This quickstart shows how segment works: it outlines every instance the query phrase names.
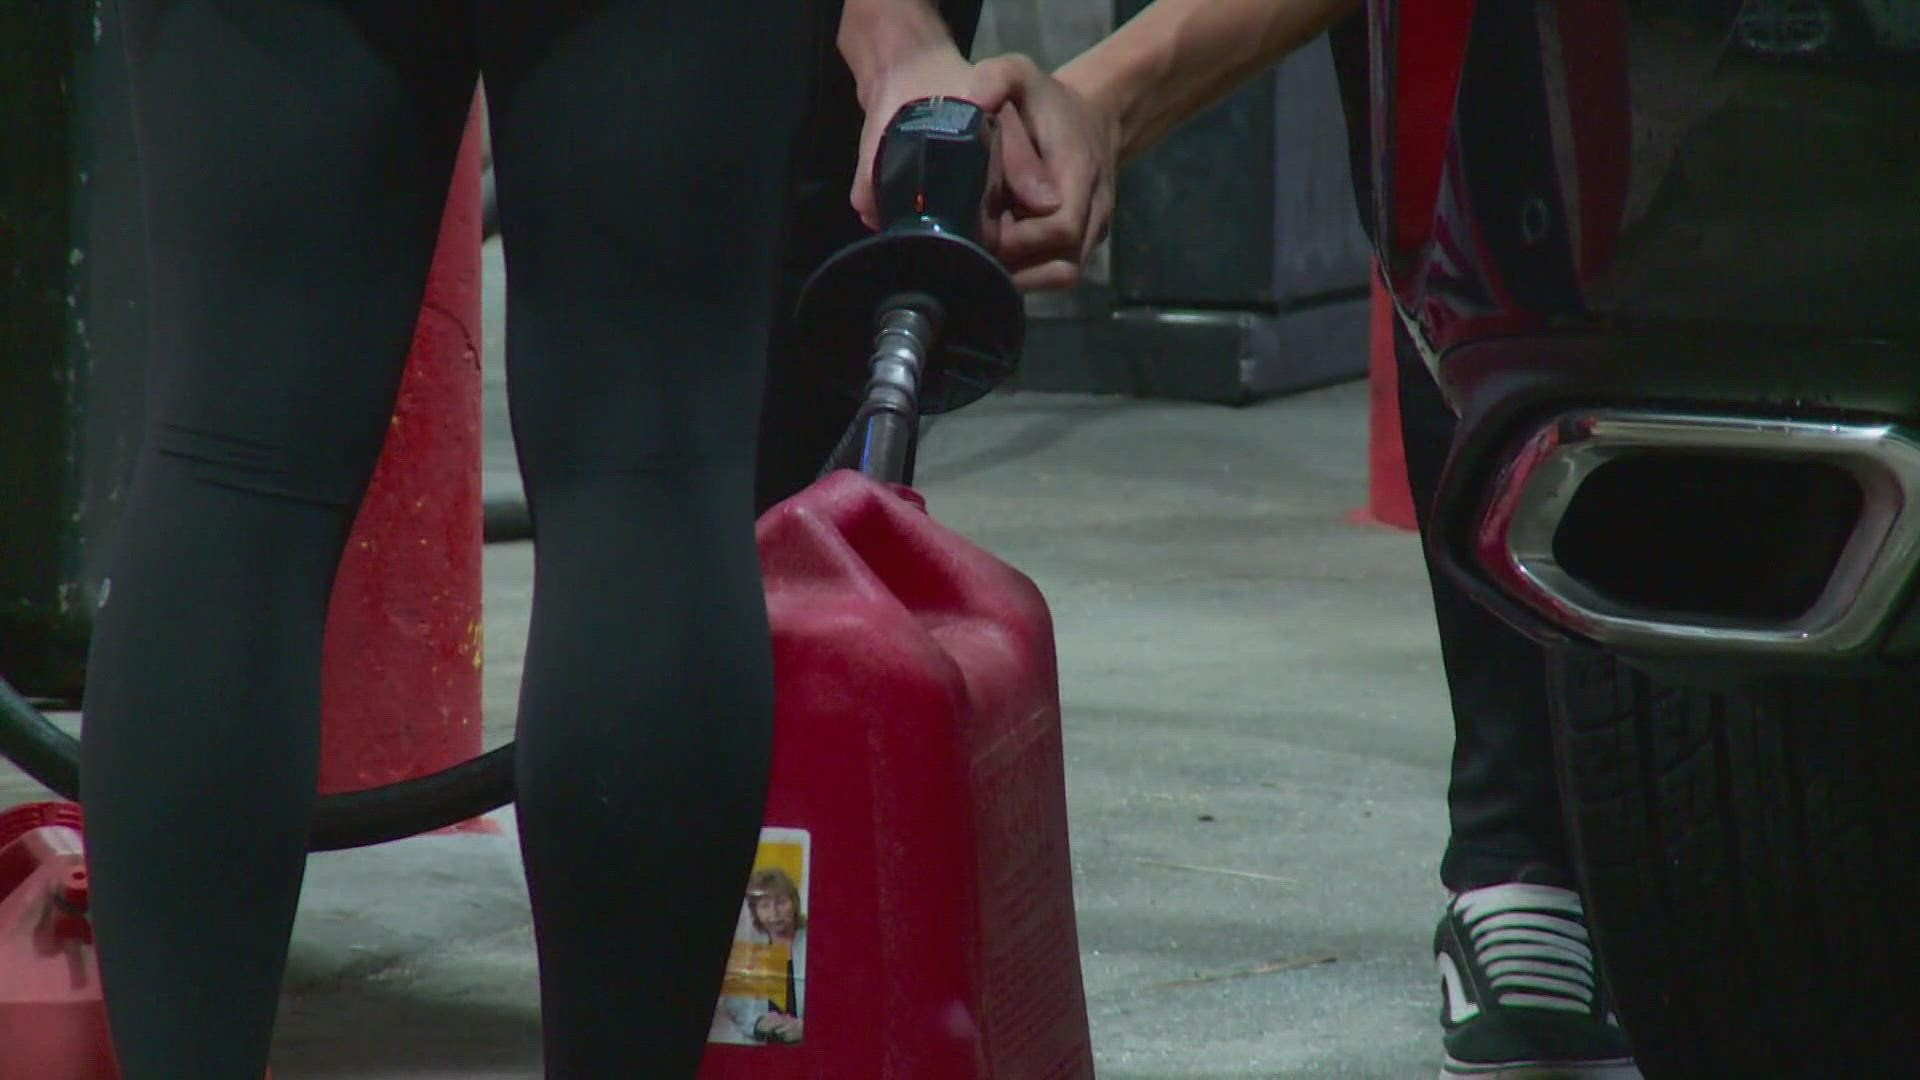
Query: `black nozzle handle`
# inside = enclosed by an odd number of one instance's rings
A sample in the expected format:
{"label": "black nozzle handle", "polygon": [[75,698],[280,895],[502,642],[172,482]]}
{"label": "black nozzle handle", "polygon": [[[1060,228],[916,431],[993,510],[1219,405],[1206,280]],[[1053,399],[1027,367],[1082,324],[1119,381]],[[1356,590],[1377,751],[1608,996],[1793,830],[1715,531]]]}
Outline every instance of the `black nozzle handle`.
{"label": "black nozzle handle", "polygon": [[959,98],[927,98],[904,105],[891,120],[881,140],[873,169],[876,202],[883,231],[903,225],[936,228],[980,243],[987,221],[997,214],[1001,170],[993,118],[979,106]]}

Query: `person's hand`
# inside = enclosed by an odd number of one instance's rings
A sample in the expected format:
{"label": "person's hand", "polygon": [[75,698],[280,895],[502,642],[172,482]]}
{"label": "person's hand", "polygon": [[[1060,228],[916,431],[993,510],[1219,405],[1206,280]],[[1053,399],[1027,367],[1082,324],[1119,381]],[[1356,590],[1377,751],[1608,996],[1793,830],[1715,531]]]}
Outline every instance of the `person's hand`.
{"label": "person's hand", "polygon": [[786,1043],[798,1044],[802,1038],[802,1021],[798,1018],[775,1012],[763,1017],[755,1026],[755,1033],[765,1039]]}
{"label": "person's hand", "polygon": [[[969,101],[1005,123],[1009,115],[1002,109],[1015,89],[1011,71],[1003,65],[989,68],[970,64],[949,40],[930,45],[881,72],[861,94],[865,115],[856,173],[850,196],[851,204],[869,229],[880,228],[872,171],[880,140],[896,113],[909,102],[934,97],[950,97]],[[1005,180],[1014,204],[1048,214],[1059,202],[1044,170],[1029,167]],[[997,252],[999,219],[988,221],[984,246]],[[1004,130],[1001,135],[1003,155],[1009,137]],[[1022,160],[1033,160],[1034,152],[1028,147]],[[988,192],[990,202],[1000,193]],[[1023,131],[1015,141],[1025,141]]]}
{"label": "person's hand", "polygon": [[983,61],[974,68],[978,84],[1002,90],[1009,108],[1002,110],[1001,146],[1010,206],[992,248],[1014,274],[1017,285],[1028,290],[1066,289],[1078,283],[1089,254],[1107,235],[1113,209],[1119,122],[1067,82],[1043,72],[1026,56],[1008,55]]}

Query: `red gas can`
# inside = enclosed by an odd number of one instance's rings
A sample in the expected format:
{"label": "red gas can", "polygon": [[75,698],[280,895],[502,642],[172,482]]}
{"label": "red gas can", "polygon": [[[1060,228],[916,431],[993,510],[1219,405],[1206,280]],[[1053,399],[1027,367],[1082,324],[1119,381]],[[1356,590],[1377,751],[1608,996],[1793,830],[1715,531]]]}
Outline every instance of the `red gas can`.
{"label": "red gas can", "polygon": [[23,805],[0,815],[0,1080],[113,1080],[118,1075],[110,1045],[91,928],[87,918],[88,886],[81,839],[79,807],[69,802]]}
{"label": "red gas can", "polygon": [[701,1076],[707,1080],[1056,1080],[1094,1075],[1073,905],[1056,666],[1049,611],[1031,581],[929,517],[916,493],[841,471],[767,513],[757,529],[775,648],[777,720],[765,831]]}

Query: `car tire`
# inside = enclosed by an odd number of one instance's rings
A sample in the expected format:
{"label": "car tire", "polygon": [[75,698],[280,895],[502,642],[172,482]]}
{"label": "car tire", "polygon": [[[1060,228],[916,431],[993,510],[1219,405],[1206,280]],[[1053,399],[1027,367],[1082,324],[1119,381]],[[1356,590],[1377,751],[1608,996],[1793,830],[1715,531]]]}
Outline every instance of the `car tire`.
{"label": "car tire", "polygon": [[1697,689],[1650,676],[1597,649],[1558,649],[1550,664],[1553,727],[1569,836],[1595,942],[1645,1077],[1911,1075],[1920,1046],[1920,669],[1846,681],[1783,678],[1732,689]]}

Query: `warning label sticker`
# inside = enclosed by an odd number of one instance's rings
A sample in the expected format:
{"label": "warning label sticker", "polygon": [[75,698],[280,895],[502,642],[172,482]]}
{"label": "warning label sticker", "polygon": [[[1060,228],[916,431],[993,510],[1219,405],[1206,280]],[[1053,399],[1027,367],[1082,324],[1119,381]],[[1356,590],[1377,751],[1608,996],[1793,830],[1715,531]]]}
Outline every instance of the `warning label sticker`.
{"label": "warning label sticker", "polygon": [[810,878],[810,834],[804,829],[764,827],[744,898],[709,1041],[723,1044],[789,1046],[802,1043],[806,999],[807,919]]}

